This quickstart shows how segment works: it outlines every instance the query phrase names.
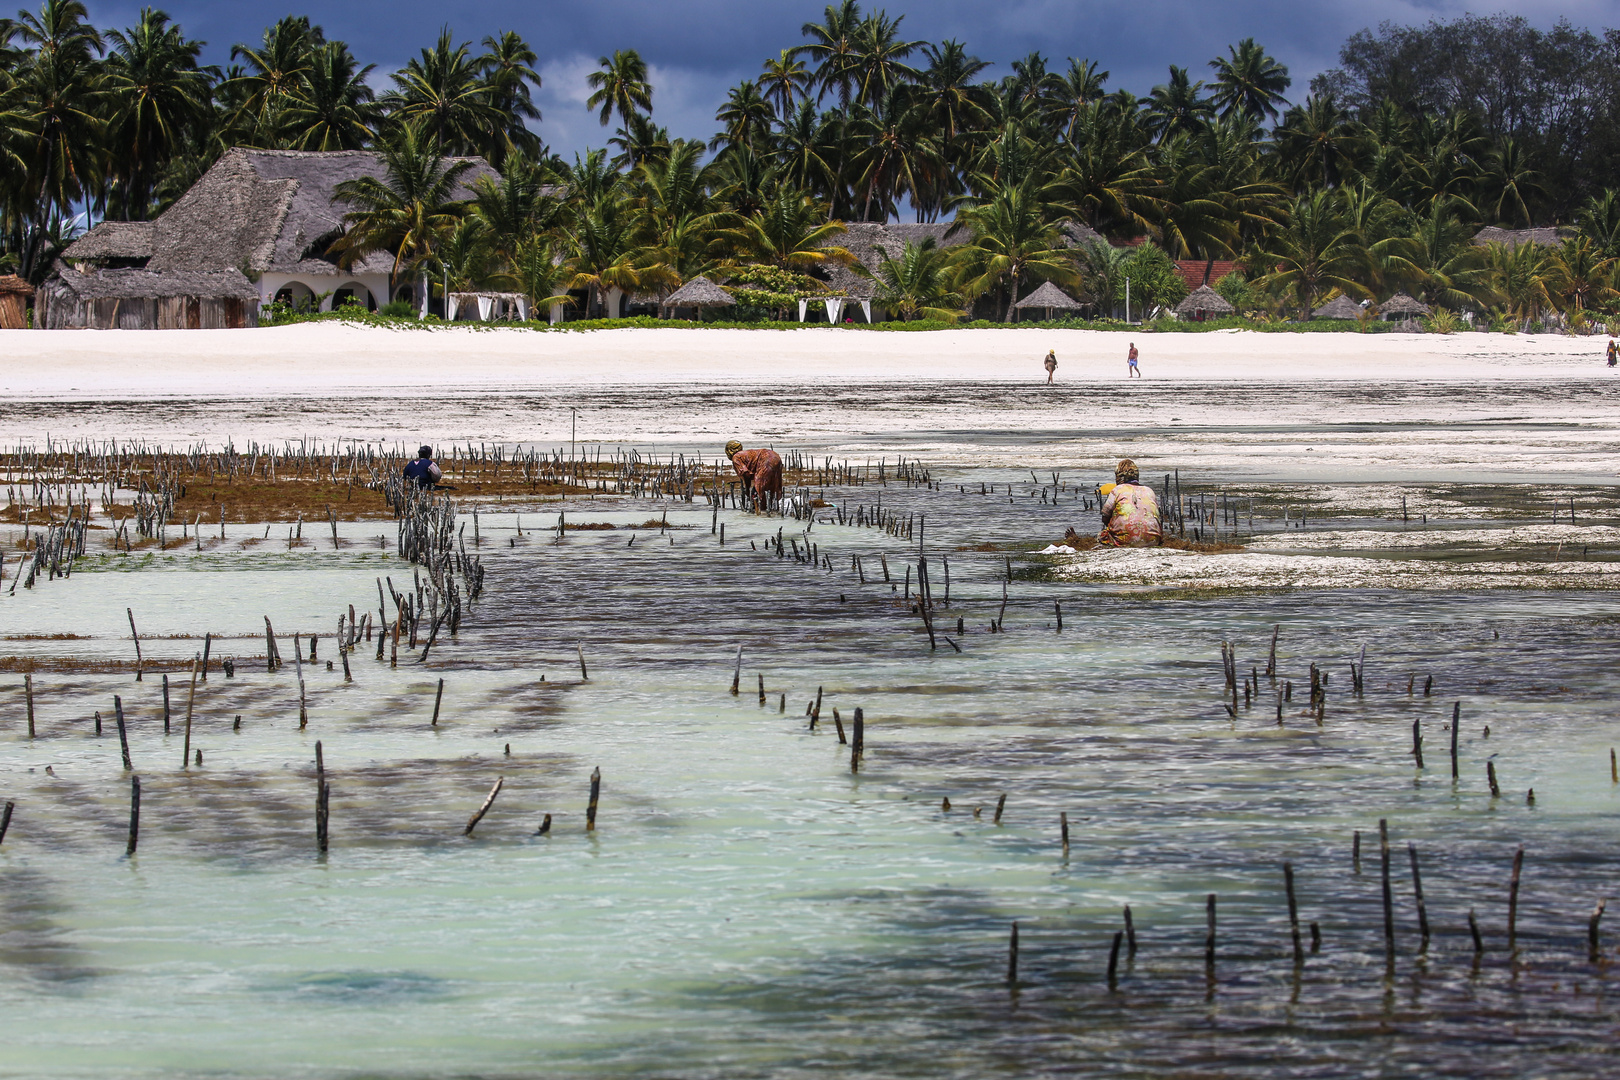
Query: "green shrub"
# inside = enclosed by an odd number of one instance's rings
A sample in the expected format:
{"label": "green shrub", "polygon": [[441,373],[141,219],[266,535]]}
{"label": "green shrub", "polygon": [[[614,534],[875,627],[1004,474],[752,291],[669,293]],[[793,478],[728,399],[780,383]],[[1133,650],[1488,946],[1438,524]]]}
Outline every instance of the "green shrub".
{"label": "green shrub", "polygon": [[381,306],[377,311],[377,315],[388,318],[415,318],[418,310],[407,300],[395,300]]}

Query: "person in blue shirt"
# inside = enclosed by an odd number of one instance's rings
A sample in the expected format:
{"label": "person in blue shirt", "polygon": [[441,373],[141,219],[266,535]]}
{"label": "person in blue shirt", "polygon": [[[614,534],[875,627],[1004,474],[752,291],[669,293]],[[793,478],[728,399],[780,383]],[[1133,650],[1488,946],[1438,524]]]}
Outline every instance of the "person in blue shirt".
{"label": "person in blue shirt", "polygon": [[409,480],[414,480],[420,488],[432,488],[442,478],[442,471],[432,458],[432,447],[424,445],[420,447],[416,458],[405,466],[402,474]]}

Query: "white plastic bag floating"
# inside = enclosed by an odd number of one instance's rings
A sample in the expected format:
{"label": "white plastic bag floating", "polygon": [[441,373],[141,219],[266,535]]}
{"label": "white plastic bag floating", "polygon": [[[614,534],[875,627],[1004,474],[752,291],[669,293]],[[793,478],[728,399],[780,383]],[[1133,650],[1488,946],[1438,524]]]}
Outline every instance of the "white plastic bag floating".
{"label": "white plastic bag floating", "polygon": [[1079,554],[1078,550],[1066,545],[1053,544],[1036,553],[1046,555],[1060,554],[1065,555]]}
{"label": "white plastic bag floating", "polygon": [[795,495],[786,497],[782,499],[779,505],[782,513],[786,515],[792,515],[805,508],[805,502],[801,497]]}

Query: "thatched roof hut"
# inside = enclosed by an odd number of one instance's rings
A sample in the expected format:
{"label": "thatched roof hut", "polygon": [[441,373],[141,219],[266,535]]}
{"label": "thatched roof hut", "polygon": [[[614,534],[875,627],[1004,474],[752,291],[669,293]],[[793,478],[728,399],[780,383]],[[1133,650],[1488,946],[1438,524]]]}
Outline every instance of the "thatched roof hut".
{"label": "thatched roof hut", "polygon": [[1319,307],[1312,312],[1312,318],[1317,319],[1340,320],[1357,320],[1364,314],[1364,310],[1359,304],[1342,294],[1331,301]]}
{"label": "thatched roof hut", "polygon": [[1378,306],[1378,314],[1382,319],[1405,318],[1430,314],[1430,307],[1402,292],[1396,294]]}
{"label": "thatched roof hut", "polygon": [[687,282],[663,301],[664,308],[671,311],[676,308],[683,307],[699,309],[732,306],[736,304],[736,300],[731,294],[702,275],[698,275]]}
{"label": "thatched roof hut", "polygon": [[86,273],[68,269],[55,274],[39,290],[35,325],[47,329],[216,329],[258,326],[259,289],[238,270],[211,272],[158,272],[147,270],[104,270]]}
{"label": "thatched roof hut", "polygon": [[0,275],[0,330],[14,329],[18,330],[26,328],[26,317],[27,301],[35,295],[35,290],[23,279],[14,275]]}
{"label": "thatched roof hut", "polygon": [[1560,246],[1564,240],[1576,234],[1576,230],[1568,227],[1553,227],[1514,229],[1506,229],[1495,226],[1486,226],[1474,235],[1473,243],[1478,246],[1485,246],[1496,243],[1504,244],[1510,251],[1525,243],[1531,243],[1546,247]]}
{"label": "thatched roof hut", "polygon": [[1174,312],[1179,318],[1200,320],[1211,315],[1227,315],[1235,312],[1233,305],[1207,284],[1195,290],[1176,306]]}
{"label": "thatched roof hut", "polygon": [[155,222],[102,221],[63,250],[63,258],[71,262],[92,262],[107,268],[144,268],[153,255],[154,233]]}
{"label": "thatched roof hut", "polygon": [[1083,306],[1063,292],[1050,282],[1045,282],[1013,306],[1020,310],[1045,310],[1049,319],[1053,310],[1078,310]]}

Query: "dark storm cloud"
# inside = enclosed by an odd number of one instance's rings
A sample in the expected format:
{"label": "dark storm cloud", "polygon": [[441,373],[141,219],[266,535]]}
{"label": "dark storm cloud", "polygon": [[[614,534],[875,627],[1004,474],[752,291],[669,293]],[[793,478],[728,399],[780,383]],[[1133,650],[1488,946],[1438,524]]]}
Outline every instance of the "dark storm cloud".
{"label": "dark storm cloud", "polygon": [[[824,2],[752,2],[748,0],[611,0],[585,4],[524,0],[472,0],[451,4],[406,0],[358,0],[332,5],[223,0],[171,0],[158,4],[181,22],[189,34],[208,40],[208,60],[224,65],[232,42],[257,40],[265,24],[285,12],[308,14],[382,72],[398,67],[448,24],[459,40],[479,41],[484,35],[511,28],[520,32],[541,56],[543,137],[561,153],[604,142],[607,134],[584,109],[585,78],[599,55],[621,48],[637,48],[653,68],[655,116],[678,136],[708,137],[715,128],[713,115],[728,87],[757,74],[764,59],[801,42],[800,25],[820,17]],[[920,0],[915,3],[863,4],[906,16],[903,29],[908,38],[935,41],[954,36],[1005,73],[1007,63],[1036,49],[1060,64],[1068,56],[1093,58],[1112,73],[1111,84],[1146,94],[1172,63],[1191,68],[1195,78],[1208,74],[1207,62],[1243,37],[1253,36],[1291,68],[1298,97],[1312,75],[1334,64],[1339,46],[1350,33],[1385,20],[1412,24],[1464,14],[1470,5],[1442,0],[1376,0],[1356,5],[1318,0],[1129,0],[1125,3],[1066,0]],[[1620,0],[1573,0],[1560,4],[1508,0],[1479,10],[1516,12],[1545,27],[1562,17],[1592,29],[1620,25]],[[124,25],[133,19],[140,4],[91,0],[92,17],[101,25]]]}

